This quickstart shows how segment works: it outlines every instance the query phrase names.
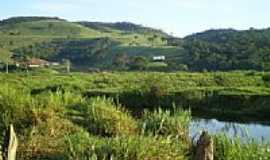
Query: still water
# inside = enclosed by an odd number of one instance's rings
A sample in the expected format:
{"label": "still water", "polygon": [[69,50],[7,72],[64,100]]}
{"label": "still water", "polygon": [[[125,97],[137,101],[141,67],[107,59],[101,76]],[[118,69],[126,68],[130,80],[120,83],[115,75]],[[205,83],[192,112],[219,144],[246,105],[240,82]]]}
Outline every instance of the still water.
{"label": "still water", "polygon": [[203,130],[206,130],[211,134],[223,133],[231,137],[239,137],[244,140],[253,139],[257,141],[261,141],[262,140],[265,142],[270,142],[270,122],[269,124],[255,123],[246,123],[232,122],[220,121],[216,119],[195,118],[193,118],[190,127],[190,131],[191,137],[198,136],[198,133]]}

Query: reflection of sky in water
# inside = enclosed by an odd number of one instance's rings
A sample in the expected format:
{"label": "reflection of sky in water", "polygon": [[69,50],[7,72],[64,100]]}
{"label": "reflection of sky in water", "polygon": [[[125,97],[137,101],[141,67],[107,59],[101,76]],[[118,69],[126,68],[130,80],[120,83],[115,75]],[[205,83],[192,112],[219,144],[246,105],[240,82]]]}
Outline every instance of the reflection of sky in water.
{"label": "reflection of sky in water", "polygon": [[234,137],[240,137],[244,139],[249,138],[247,137],[257,140],[264,140],[270,142],[270,126],[257,124],[244,124],[228,122],[222,122],[215,119],[197,119],[197,118],[192,120],[190,127],[190,132],[192,137],[196,136],[200,131],[205,130],[212,134],[217,133],[224,133],[229,136]]}

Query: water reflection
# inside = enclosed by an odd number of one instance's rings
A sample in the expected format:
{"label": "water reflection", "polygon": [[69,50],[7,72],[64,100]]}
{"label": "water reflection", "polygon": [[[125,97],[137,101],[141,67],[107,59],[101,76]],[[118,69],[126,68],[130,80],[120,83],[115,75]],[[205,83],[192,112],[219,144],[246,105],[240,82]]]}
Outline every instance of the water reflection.
{"label": "water reflection", "polygon": [[244,140],[246,139],[263,140],[269,142],[270,142],[270,125],[257,124],[255,123],[243,124],[235,122],[228,122],[220,121],[216,119],[193,118],[190,128],[190,133],[192,137],[197,136],[198,133],[203,130],[207,130],[209,133],[213,134],[220,133],[224,133],[229,136],[232,137],[239,137]]}

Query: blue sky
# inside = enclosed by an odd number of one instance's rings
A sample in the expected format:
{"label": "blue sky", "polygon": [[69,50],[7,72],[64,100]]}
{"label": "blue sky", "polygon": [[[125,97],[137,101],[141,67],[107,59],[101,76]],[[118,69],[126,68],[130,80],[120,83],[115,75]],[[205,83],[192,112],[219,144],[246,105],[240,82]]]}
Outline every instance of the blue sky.
{"label": "blue sky", "polygon": [[81,20],[94,21],[114,22],[123,21],[129,21],[151,27],[157,28],[181,37],[192,33],[199,32],[209,29],[224,28],[247,29],[251,27],[258,28],[265,28],[270,27],[270,0],[1,0],[0,5],[0,19],[3,19],[14,16],[55,16],[67,19],[73,21]]}

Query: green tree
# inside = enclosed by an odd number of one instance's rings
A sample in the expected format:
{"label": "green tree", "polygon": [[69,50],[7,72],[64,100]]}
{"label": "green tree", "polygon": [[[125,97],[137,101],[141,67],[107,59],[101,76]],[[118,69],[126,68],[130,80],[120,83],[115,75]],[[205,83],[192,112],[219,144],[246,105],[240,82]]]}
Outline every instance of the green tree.
{"label": "green tree", "polygon": [[149,62],[147,59],[147,58],[141,56],[137,56],[133,58],[131,65],[131,69],[138,70],[144,70],[146,69]]}
{"label": "green tree", "polygon": [[154,38],[153,37],[149,37],[147,38],[148,40],[151,44],[153,47],[154,42]]}
{"label": "green tree", "polygon": [[1,54],[0,59],[0,61],[5,64],[5,69],[6,73],[9,73],[9,64],[12,62],[11,57],[11,53],[8,51],[4,50],[0,50],[0,56]]}
{"label": "green tree", "polygon": [[116,54],[113,60],[113,64],[119,69],[126,69],[127,65],[129,62],[129,58],[127,54],[123,53],[119,53],[117,54]]}

